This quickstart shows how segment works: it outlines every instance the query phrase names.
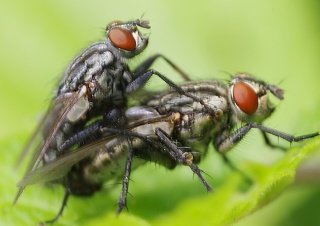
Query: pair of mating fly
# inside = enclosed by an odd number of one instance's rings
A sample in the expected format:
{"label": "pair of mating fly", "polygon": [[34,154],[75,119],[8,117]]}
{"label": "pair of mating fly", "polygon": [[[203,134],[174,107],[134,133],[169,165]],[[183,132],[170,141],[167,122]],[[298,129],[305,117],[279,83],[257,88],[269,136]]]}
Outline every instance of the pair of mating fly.
{"label": "pair of mating fly", "polygon": [[[270,116],[274,109],[268,101],[268,91],[279,99],[283,99],[283,91],[277,87],[255,79],[245,74],[239,74],[233,77],[229,84],[224,84],[218,81],[189,81],[179,86],[155,70],[149,68],[155,60],[161,57],[187,80],[187,76],[169,60],[161,55],[156,55],[148,59],[131,72],[125,60],[140,54],[147,46],[148,38],[139,32],[138,27],[149,29],[148,21],[137,20],[127,22],[115,22],[108,25],[106,31],[107,37],[105,41],[92,44],[74,59],[66,71],[58,87],[51,106],[27,146],[23,156],[31,149],[35,148],[31,162],[24,177],[18,183],[19,190],[15,203],[27,185],[42,182],[53,182],[62,184],[66,191],[62,206],[56,217],[49,222],[54,222],[61,214],[70,194],[82,196],[90,195],[101,189],[105,181],[122,179],[122,190],[118,203],[118,214],[125,207],[131,170],[148,161],[154,162],[171,169],[178,164],[187,165],[200,179],[208,192],[212,189],[201,175],[201,171],[196,165],[205,154],[209,144],[213,142],[215,149],[223,154],[241,140],[251,128],[259,128],[269,144],[266,133],[280,137],[290,142],[301,140],[319,135],[319,133],[296,137],[265,127],[259,123]],[[136,91],[145,85],[152,75],[156,75],[171,87],[168,91],[152,95],[139,103],[139,106],[127,107],[127,99],[129,95],[133,98]],[[234,131],[235,126],[240,123],[245,125]]]}

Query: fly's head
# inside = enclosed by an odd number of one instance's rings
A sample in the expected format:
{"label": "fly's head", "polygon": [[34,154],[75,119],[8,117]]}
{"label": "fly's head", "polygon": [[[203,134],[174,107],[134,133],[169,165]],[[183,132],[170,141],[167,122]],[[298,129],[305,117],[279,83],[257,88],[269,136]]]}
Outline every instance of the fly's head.
{"label": "fly's head", "polygon": [[121,57],[127,58],[131,58],[137,55],[143,51],[146,47],[148,43],[148,36],[144,35],[139,32],[138,27],[149,29],[150,27],[148,21],[144,21],[137,19],[139,20],[130,21],[126,22],[114,21],[108,24],[106,29],[107,41],[110,47],[114,51],[111,51]]}
{"label": "fly's head", "polygon": [[281,100],[283,99],[283,90],[273,85],[266,84],[264,81],[257,80],[250,76],[246,74],[241,73],[234,76],[230,83],[228,88],[229,94],[228,93],[229,103],[233,114],[234,122],[257,122],[259,123],[271,115],[274,110],[274,108],[271,104],[268,98],[268,90],[277,98]]}

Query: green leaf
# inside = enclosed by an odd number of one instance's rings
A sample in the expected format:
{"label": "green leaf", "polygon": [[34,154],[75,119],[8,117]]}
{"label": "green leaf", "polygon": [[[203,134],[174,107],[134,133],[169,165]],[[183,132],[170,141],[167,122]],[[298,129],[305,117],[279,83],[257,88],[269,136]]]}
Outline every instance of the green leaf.
{"label": "green leaf", "polygon": [[[150,177],[147,181],[156,179],[155,183],[160,180],[159,185],[152,188],[147,196],[149,204],[144,202],[145,188],[144,181],[133,179],[133,185],[139,187],[134,189],[134,197],[129,197],[129,212],[124,211],[117,217],[115,213],[117,200],[120,186],[115,189],[107,188],[90,198],[70,198],[68,205],[63,215],[55,225],[122,225],[126,224],[137,225],[223,225],[233,223],[269,203],[285,190],[294,180],[296,169],[301,162],[309,155],[320,150],[320,137],[304,143],[303,147],[297,146],[287,151],[283,158],[272,166],[266,166],[248,161],[240,165],[241,170],[247,173],[252,180],[252,184],[247,186],[245,190],[241,189],[246,182],[242,176],[236,172],[231,173],[219,186],[214,187],[215,191],[207,195],[203,188],[194,196],[182,190],[196,189],[200,182],[196,180],[191,183],[175,182],[164,178]],[[11,168],[15,159],[11,157],[0,167],[7,172],[1,179],[1,193],[5,195],[0,205],[1,213],[0,219],[7,225],[34,225],[41,220],[51,219],[56,213],[61,204],[63,194],[63,190],[56,187],[52,189],[38,185],[27,187],[21,198],[15,206],[11,206],[15,192],[14,184],[18,179],[18,173]],[[7,150],[17,154],[19,146],[10,142],[1,144],[2,150]],[[179,177],[187,177],[191,172],[183,170],[179,173]],[[155,165],[147,165],[140,173],[148,174],[145,169],[155,168]],[[152,208],[157,214],[147,214],[146,208]],[[182,193],[181,197],[177,199],[175,197]],[[173,200],[169,205],[168,201]],[[163,169],[155,169],[160,171]],[[166,184],[168,188],[164,188]]]}
{"label": "green leaf", "polygon": [[[266,81],[281,85],[285,92],[285,99],[277,108],[276,112],[266,125],[289,133],[294,132],[302,134],[319,130],[320,101],[319,96],[319,60],[320,56],[319,3],[315,1],[256,1],[252,0],[234,1],[185,1],[182,6],[180,1],[149,1],[145,0],[131,1],[9,1],[3,0],[0,9],[1,33],[0,37],[1,61],[0,118],[1,122],[0,141],[0,194],[0,225],[35,225],[41,220],[51,219],[57,212],[62,202],[63,189],[57,185],[50,189],[41,185],[27,187],[17,204],[12,206],[16,190],[15,184],[22,177],[25,165],[17,170],[13,167],[25,141],[37,122],[36,118],[44,112],[57,81],[70,60],[83,48],[94,41],[104,39],[103,27],[112,20],[125,20],[138,18],[149,19],[152,27],[148,49],[132,63],[138,63],[150,55],[160,52],[170,58],[196,79],[228,78],[217,71],[237,72],[246,71]],[[192,177],[190,170],[186,167],[177,167],[173,172],[149,163],[133,172],[128,201],[129,212],[125,211],[117,218],[115,214],[120,185],[112,189],[109,185],[102,191],[90,198],[71,197],[64,213],[56,225],[158,225],[168,224],[183,225],[209,225],[233,222],[251,213],[269,203],[279,203],[277,196],[282,193],[286,194],[293,180],[296,167],[308,155],[319,150],[319,139],[311,139],[300,149],[297,144],[274,164],[261,164],[250,160],[236,165],[254,181],[249,186],[239,174],[229,172],[210,151],[201,168],[211,176],[205,177],[215,190],[213,194],[207,194],[197,179]],[[318,219],[319,192],[310,193],[307,189],[307,194],[302,193],[299,200],[284,201],[281,205],[269,211],[269,215],[259,215],[251,225],[303,225],[310,225],[305,217],[298,220],[304,210],[308,219]],[[170,71],[162,61],[153,67],[176,81],[175,72]],[[255,141],[250,144],[251,155],[259,155],[254,151],[264,144]],[[292,206],[301,204],[300,208],[285,212]],[[259,158],[269,160],[269,155],[262,153]],[[270,223],[276,216],[280,219],[278,223]],[[312,206],[308,200],[316,200]],[[158,82],[148,84],[158,86]]]}

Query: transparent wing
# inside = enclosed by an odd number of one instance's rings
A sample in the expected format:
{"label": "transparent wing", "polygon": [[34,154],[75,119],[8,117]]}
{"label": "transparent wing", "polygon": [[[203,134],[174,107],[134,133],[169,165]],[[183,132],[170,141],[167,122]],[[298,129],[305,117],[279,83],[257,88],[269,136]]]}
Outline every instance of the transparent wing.
{"label": "transparent wing", "polygon": [[[61,156],[51,162],[27,172],[25,176],[18,182],[17,187],[24,188],[25,186],[41,182],[46,182],[55,180],[61,178],[66,175],[75,164],[89,156],[95,155],[98,151],[104,150],[108,147],[107,143],[111,141],[120,137],[124,137],[133,136],[143,139],[143,134],[137,134],[137,131],[140,126],[149,125],[153,123],[168,121],[172,120],[174,116],[170,115],[163,115],[165,116],[160,116],[150,119],[142,119],[138,120],[131,124],[125,129],[121,129],[103,128],[102,130],[106,136],[98,140],[92,142],[80,148],[75,151]],[[149,129],[147,133],[153,133]],[[121,142],[120,140],[116,142],[111,142],[114,143]],[[142,131],[140,127],[140,131]]]}
{"label": "transparent wing", "polygon": [[[26,171],[25,177],[30,173],[36,169],[47,151],[49,146],[67,115],[81,97],[83,97],[85,93],[85,89],[81,89],[77,92],[71,93],[60,96],[54,100],[52,104],[48,110],[45,116],[41,121],[35,132],[26,146],[20,158],[19,159],[18,163],[22,161],[34,146],[36,150],[33,152],[31,160]],[[14,203],[15,203],[21,194],[25,187],[21,187],[16,196]]]}
{"label": "transparent wing", "polygon": [[53,161],[48,163],[33,170],[27,173],[23,178],[23,179],[18,182],[17,186],[22,188],[28,185],[35,184],[35,183],[52,181],[63,177],[70,171],[71,167],[80,161],[90,156],[95,154],[101,150],[105,150],[105,144],[111,140],[115,136],[111,135],[103,138],[97,141],[91,143],[78,149],[77,151],[69,153],[59,157]]}

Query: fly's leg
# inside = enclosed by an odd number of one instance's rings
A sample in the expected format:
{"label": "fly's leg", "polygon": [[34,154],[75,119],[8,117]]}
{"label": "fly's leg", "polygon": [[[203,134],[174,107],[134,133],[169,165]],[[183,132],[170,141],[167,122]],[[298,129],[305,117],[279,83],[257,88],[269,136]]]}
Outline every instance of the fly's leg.
{"label": "fly's leg", "polygon": [[132,140],[128,139],[129,153],[127,157],[126,163],[124,177],[123,175],[122,191],[120,196],[118,202],[117,214],[120,214],[123,208],[126,207],[127,209],[127,202],[126,200],[128,192],[130,177],[132,161],[134,152],[132,146],[131,141]]}
{"label": "fly's leg", "polygon": [[99,127],[100,129],[99,123],[95,123],[86,128],[81,131],[80,131],[71,137],[66,140],[59,148],[59,156],[63,155],[68,151],[66,150],[72,147],[72,146],[83,142],[91,137],[98,137],[100,133]]}
{"label": "fly's leg", "polygon": [[47,224],[51,224],[55,223],[62,214],[64,209],[66,206],[68,199],[70,195],[70,191],[69,188],[66,187],[65,190],[65,192],[62,204],[60,209],[56,216],[51,220],[46,221],[43,223]]}
{"label": "fly's leg", "polygon": [[291,143],[293,142],[297,142],[314,137],[319,136],[319,132],[298,136],[293,136],[267,127],[253,122],[251,122],[246,124],[237,130],[232,134],[219,140],[215,143],[215,147],[219,152],[223,153],[229,150],[234,146],[249,132],[251,128],[256,128],[265,133],[267,133],[276,136],[285,140]]}
{"label": "fly's leg", "polygon": [[161,54],[155,54],[155,55],[150,57],[143,62],[136,68],[135,69],[133,73],[134,73],[134,75],[138,77],[150,68],[150,67],[155,61],[156,60],[160,58],[164,59],[174,70],[178,72],[185,81],[189,81],[191,80],[187,74],[170,60],[166,57]]}
{"label": "fly's leg", "polygon": [[245,180],[248,184],[252,184],[252,181],[248,175],[247,175],[233,164],[233,162],[231,162],[229,158],[224,154],[222,154],[222,157],[224,161],[229,167],[231,170],[236,172],[240,174]]}
{"label": "fly's leg", "polygon": [[192,154],[188,152],[182,152],[167,136],[164,131],[157,127],[155,133],[159,138],[162,143],[167,147],[166,149],[173,158],[178,162],[184,165],[186,165],[190,167],[193,172],[197,175],[204,186],[208,192],[213,190],[203,177],[200,170],[197,165],[192,162],[193,158]]}
{"label": "fly's leg", "polygon": [[151,144],[158,146],[168,152],[171,157],[177,162],[190,167],[193,172],[197,175],[208,192],[213,190],[212,189],[208,183],[206,182],[201,173],[202,172],[198,167],[197,165],[192,162],[193,158],[193,157],[192,153],[186,152],[182,152],[167,136],[164,131],[163,132],[160,128],[156,128],[155,132],[158,137],[160,141],[155,140],[148,136],[142,134],[129,131],[110,128],[107,127],[102,129],[105,131],[111,134],[116,134],[124,136],[132,137],[136,137],[150,143]]}
{"label": "fly's leg", "polygon": [[266,132],[261,131],[265,142],[268,146],[272,148],[276,148],[280,149],[284,151],[286,150],[286,148],[276,144],[273,144],[270,140],[266,133]]}
{"label": "fly's leg", "polygon": [[122,112],[120,109],[114,109],[104,115],[103,119],[98,121],[98,122],[93,123],[69,138],[59,147],[59,155],[63,155],[66,151],[74,145],[87,143],[96,139],[100,137],[102,134],[101,128],[107,126],[112,126],[117,122],[116,124],[119,128],[126,123]]}
{"label": "fly's leg", "polygon": [[281,147],[273,144],[272,144],[267,136],[267,133],[276,136],[285,140],[291,143],[294,142],[298,142],[307,139],[315,137],[319,135],[319,132],[300,136],[297,137],[278,131],[253,122],[251,122],[246,124],[237,130],[233,133],[227,136],[223,136],[217,137],[216,141],[214,145],[217,151],[221,153],[225,162],[226,162],[231,169],[236,171],[240,173],[250,184],[251,182],[250,178],[230,162],[228,158],[224,154],[233,147],[249,132],[251,128],[255,128],[260,130],[264,137],[266,143],[271,147],[285,149]]}
{"label": "fly's leg", "polygon": [[199,97],[191,93],[185,92],[182,88],[178,86],[168,78],[157,71],[150,69],[142,74],[126,86],[125,92],[127,95],[135,92],[146,84],[146,82],[150,79],[152,75],[156,75],[165,82],[172,88],[177,92],[182,95],[189,97],[193,100],[199,103],[204,106],[204,107],[209,113],[214,115],[216,113],[216,109],[213,109],[208,105]]}

